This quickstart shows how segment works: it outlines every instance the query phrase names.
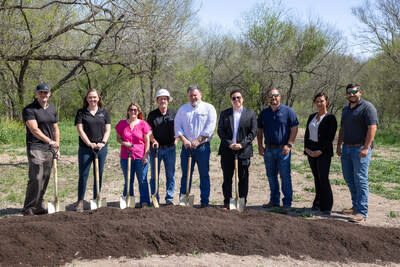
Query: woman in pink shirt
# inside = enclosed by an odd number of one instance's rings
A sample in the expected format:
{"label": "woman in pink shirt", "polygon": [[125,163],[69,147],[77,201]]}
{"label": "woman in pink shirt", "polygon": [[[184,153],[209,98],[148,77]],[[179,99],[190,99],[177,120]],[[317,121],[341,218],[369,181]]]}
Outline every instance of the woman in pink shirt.
{"label": "woman in pink shirt", "polygon": [[126,120],[120,120],[115,127],[117,134],[117,142],[121,144],[120,160],[120,164],[124,175],[125,181],[123,195],[126,196],[127,192],[127,174],[128,152],[131,152],[131,158],[132,160],[130,178],[130,196],[133,196],[133,188],[134,176],[135,172],[139,183],[140,199],[140,208],[144,205],[150,206],[150,199],[148,187],[147,177],[148,161],[150,144],[149,137],[151,133],[151,126],[145,121],[143,119],[142,111],[139,105],[135,103],[131,103],[127,110]]}

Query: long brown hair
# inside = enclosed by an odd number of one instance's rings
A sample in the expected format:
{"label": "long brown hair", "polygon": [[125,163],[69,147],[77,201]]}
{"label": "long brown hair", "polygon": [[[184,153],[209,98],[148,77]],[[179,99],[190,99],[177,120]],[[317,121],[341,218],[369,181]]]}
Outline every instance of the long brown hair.
{"label": "long brown hair", "polygon": [[88,101],[87,103],[87,98],[89,94],[89,93],[94,92],[96,92],[97,96],[98,96],[99,100],[97,104],[101,109],[102,107],[103,109],[104,105],[102,101],[102,99],[99,93],[96,89],[89,89],[84,98],[83,97],[83,102],[82,106],[83,108],[87,108],[89,105]]}
{"label": "long brown hair", "polygon": [[140,120],[143,120],[143,115],[141,107],[137,103],[133,102],[128,106],[126,114],[126,118],[129,119],[129,109],[133,106],[137,107],[138,111],[137,116]]}

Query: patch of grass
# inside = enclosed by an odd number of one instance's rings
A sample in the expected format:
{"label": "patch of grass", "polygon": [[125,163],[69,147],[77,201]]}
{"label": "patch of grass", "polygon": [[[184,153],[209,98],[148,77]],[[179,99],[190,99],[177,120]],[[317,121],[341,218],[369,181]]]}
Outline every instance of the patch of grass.
{"label": "patch of grass", "polygon": [[347,185],[345,181],[343,180],[345,179],[332,179],[330,180],[331,184],[336,185]]}
{"label": "patch of grass", "polygon": [[399,159],[393,160],[377,159],[375,160],[371,160],[371,162],[369,168],[369,174],[368,178],[370,182],[383,182],[396,183],[400,184],[400,161]]}
{"label": "patch of grass", "polygon": [[291,164],[291,168],[297,172],[301,174],[304,174],[311,171],[307,160],[303,160],[301,163],[297,164],[292,162]]}
{"label": "patch of grass", "polygon": [[149,252],[145,249],[143,251],[144,257],[149,257],[150,256]]}
{"label": "patch of grass", "polygon": [[395,218],[399,216],[399,214],[393,211],[390,211],[388,217],[393,218]]}
{"label": "patch of grass", "polygon": [[314,187],[306,187],[302,189],[305,191],[315,193],[316,191]]}
{"label": "patch of grass", "polygon": [[298,202],[302,201],[302,199],[300,195],[294,194],[293,194],[292,198],[294,202]]}

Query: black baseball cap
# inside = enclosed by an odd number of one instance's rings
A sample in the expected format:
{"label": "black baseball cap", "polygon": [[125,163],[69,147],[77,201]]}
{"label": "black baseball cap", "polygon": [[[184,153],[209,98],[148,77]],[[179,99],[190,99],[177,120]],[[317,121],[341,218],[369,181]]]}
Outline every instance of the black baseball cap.
{"label": "black baseball cap", "polygon": [[50,88],[48,84],[44,83],[39,83],[41,84],[38,84],[36,88],[36,92],[40,91],[45,92],[50,92]]}

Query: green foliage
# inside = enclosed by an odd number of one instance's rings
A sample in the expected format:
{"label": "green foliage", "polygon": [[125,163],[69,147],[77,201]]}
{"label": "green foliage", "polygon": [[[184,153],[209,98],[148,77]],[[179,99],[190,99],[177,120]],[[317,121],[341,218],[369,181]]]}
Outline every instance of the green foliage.
{"label": "green foliage", "polygon": [[375,141],[377,145],[393,145],[400,146],[400,126],[399,124],[395,124],[390,127],[391,128],[382,129],[378,128],[377,133],[376,131]]}
{"label": "green foliage", "polygon": [[0,144],[7,145],[18,146],[20,147],[25,145],[25,133],[26,133],[24,124],[22,122],[7,120],[1,119],[0,122]]}

